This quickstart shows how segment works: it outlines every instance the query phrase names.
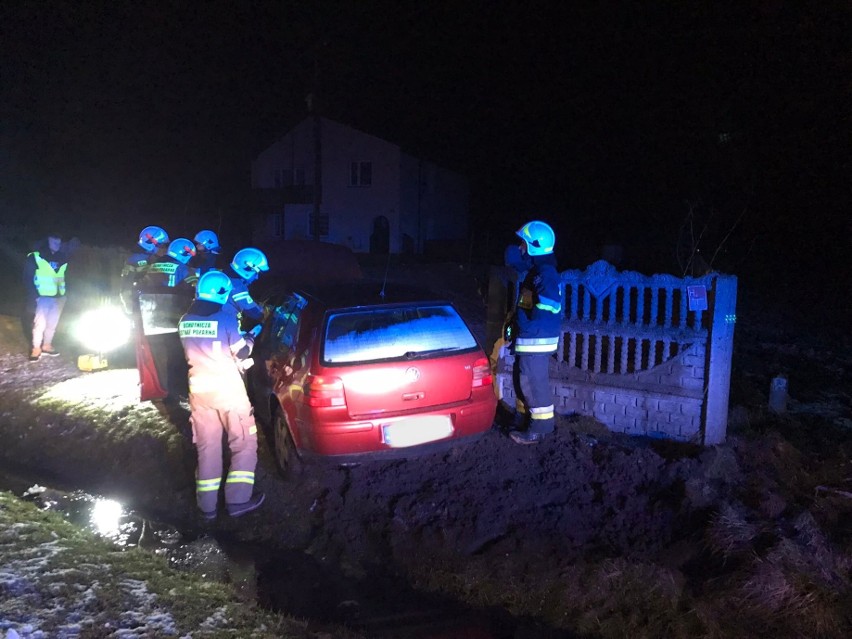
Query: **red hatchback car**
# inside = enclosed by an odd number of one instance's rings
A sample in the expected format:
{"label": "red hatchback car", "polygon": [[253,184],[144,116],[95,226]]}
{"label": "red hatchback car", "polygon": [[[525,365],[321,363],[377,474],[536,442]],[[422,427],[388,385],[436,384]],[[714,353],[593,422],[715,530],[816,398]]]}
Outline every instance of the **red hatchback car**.
{"label": "red hatchback car", "polygon": [[489,359],[453,305],[425,292],[364,281],[309,290],[294,290],[272,299],[273,312],[267,317],[254,349],[255,366],[250,369],[249,386],[258,419],[272,428],[277,462],[285,471],[302,456],[331,456],[340,459],[422,452],[434,445],[480,435],[492,427],[497,405]]}

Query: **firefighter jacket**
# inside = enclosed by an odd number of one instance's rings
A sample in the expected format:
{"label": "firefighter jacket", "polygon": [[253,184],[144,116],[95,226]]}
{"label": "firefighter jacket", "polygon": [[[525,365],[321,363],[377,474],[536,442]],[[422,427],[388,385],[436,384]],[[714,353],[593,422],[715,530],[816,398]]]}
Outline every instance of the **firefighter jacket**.
{"label": "firefighter jacket", "polygon": [[123,267],[121,275],[123,277],[143,272],[147,269],[148,265],[157,257],[153,254],[137,250],[130,255],[128,257]]}
{"label": "firefighter jacket", "polygon": [[531,257],[531,265],[519,288],[516,315],[516,337],[514,343],[514,353],[551,353],[556,351],[561,329],[562,313],[562,295],[561,278],[556,268],[556,261],[553,255]]}
{"label": "firefighter jacket", "polygon": [[35,288],[36,294],[40,297],[63,297],[66,292],[65,274],[67,266],[67,255],[61,251],[54,253],[46,251],[44,257],[40,251],[34,251],[27,256],[33,259],[28,265],[27,278],[31,277],[32,284]]}
{"label": "firefighter jacket", "polygon": [[188,265],[196,270],[199,277],[210,270],[222,270],[223,259],[218,251],[200,250],[189,260]]}
{"label": "firefighter jacket", "polygon": [[254,323],[258,323],[263,320],[264,312],[263,306],[254,301],[249,292],[248,287],[244,279],[240,277],[231,277],[232,289],[228,302],[225,306],[230,306],[232,311],[240,318],[245,320],[249,320],[249,324]]}
{"label": "firefighter jacket", "polygon": [[197,280],[197,276],[194,270],[170,256],[167,255],[158,259],[152,263],[145,269],[145,273],[141,283],[147,287],[162,287],[166,288],[187,287],[193,286]]}
{"label": "firefighter jacket", "polygon": [[247,397],[242,373],[252,362],[249,358],[253,341],[252,335],[241,335],[235,314],[225,306],[204,300],[195,300],[179,322],[179,334],[189,369],[189,391],[192,396],[203,395],[205,404],[210,408],[226,409],[232,407],[237,401]]}

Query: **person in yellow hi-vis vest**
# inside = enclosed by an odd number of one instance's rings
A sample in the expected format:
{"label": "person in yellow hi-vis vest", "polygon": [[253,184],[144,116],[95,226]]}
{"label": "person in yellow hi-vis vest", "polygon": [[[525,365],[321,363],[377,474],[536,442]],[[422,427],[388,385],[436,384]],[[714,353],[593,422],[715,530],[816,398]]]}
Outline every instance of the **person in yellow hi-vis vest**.
{"label": "person in yellow hi-vis vest", "polygon": [[236,315],[226,307],[232,288],[230,276],[213,269],[201,276],[197,286],[195,300],[179,323],[179,332],[189,370],[189,399],[193,437],[197,452],[196,494],[198,507],[206,521],[217,517],[218,497],[223,478],[223,456],[222,443],[224,430],[230,451],[230,466],[224,481],[224,498],[228,515],[238,517],[255,510],[264,502],[264,493],[254,491],[255,470],[257,462],[257,431],[252,408],[246,392],[242,374],[253,361],[249,358],[253,344],[253,334],[240,332]]}
{"label": "person in yellow hi-vis vest", "polygon": [[25,263],[24,275],[25,285],[34,293],[35,305],[32,327],[32,346],[29,361],[37,361],[43,356],[58,356],[60,352],[53,346],[53,340],[66,300],[66,283],[65,276],[68,260],[68,254],[63,248],[62,236],[58,233],[52,233],[47,236],[45,249],[30,252]]}

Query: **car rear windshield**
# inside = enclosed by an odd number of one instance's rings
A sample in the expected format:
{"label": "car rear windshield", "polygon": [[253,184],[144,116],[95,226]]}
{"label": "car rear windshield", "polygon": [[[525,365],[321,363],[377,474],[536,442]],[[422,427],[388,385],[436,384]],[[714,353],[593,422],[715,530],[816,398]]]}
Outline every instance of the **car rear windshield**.
{"label": "car rear windshield", "polygon": [[389,307],[333,313],[328,317],[323,348],[323,361],[327,364],[347,364],[399,359],[414,359],[458,353],[478,348],[476,341],[464,322],[453,307],[448,305]]}

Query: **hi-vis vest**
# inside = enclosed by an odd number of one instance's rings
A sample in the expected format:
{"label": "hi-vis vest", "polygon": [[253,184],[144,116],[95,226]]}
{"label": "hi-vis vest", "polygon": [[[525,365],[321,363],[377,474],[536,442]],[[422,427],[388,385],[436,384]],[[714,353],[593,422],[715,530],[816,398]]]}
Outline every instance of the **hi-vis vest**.
{"label": "hi-vis vest", "polygon": [[65,274],[67,263],[63,264],[56,271],[51,264],[51,263],[42,258],[39,252],[34,252],[29,255],[34,257],[37,267],[35,272],[33,281],[39,296],[44,297],[51,297],[64,296],[66,291]]}

